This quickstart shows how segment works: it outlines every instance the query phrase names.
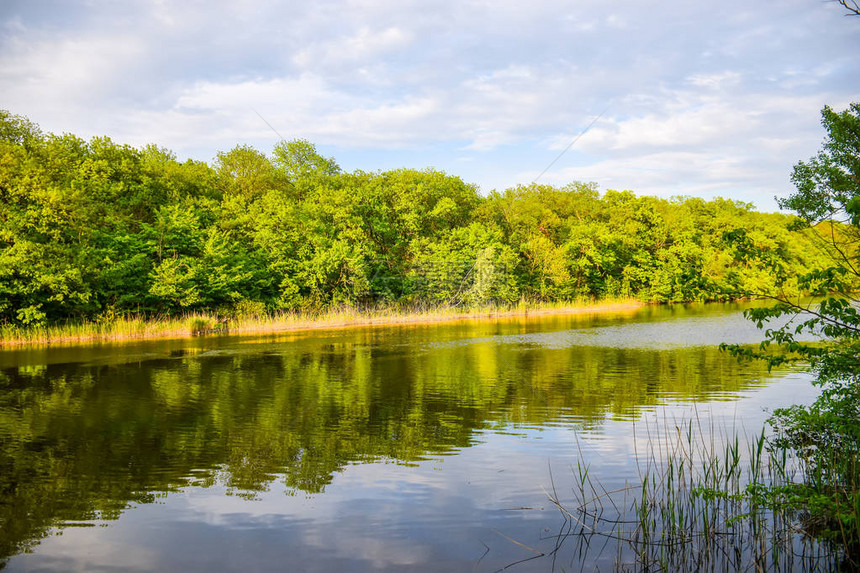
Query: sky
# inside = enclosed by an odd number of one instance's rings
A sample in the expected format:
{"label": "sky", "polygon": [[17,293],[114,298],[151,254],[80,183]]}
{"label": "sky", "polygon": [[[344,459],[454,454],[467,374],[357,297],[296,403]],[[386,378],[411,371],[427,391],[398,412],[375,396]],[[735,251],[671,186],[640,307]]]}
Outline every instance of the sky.
{"label": "sky", "polygon": [[47,132],[105,137],[135,146],[153,144],[173,150],[179,158],[213,162],[219,152],[248,144],[267,154],[280,139],[307,139],[347,171],[434,167],[478,186],[483,194],[533,182],[562,186],[575,181],[656,196],[720,196],[749,202],[766,212],[778,209],[775,199],[792,193],[791,166],[817,153],[824,138],[819,112],[825,104],[839,110],[860,99],[860,16],[850,16],[833,0],[723,0],[719,3],[682,0],[325,0],[281,2],[262,0],[0,0],[0,108],[29,118]]}

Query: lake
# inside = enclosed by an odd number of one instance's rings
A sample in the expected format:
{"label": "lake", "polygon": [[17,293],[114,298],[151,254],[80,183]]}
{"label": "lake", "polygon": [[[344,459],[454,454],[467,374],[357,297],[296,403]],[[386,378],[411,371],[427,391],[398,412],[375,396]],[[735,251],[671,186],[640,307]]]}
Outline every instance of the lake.
{"label": "lake", "polygon": [[762,364],[740,364],[716,347],[721,342],[756,343],[762,334],[742,317],[740,304],[652,306],[616,314],[576,314],[308,332],[261,337],[217,337],[81,347],[38,348],[0,352],[0,559],[8,571],[486,571],[613,570],[619,551],[603,541],[586,547],[560,536],[566,523],[547,495],[554,487],[560,500],[571,499],[578,464],[607,491],[635,482],[649,439],[686,424],[716,440],[737,433],[758,434],[773,407],[812,402],[817,392],[801,368],[769,372]]}

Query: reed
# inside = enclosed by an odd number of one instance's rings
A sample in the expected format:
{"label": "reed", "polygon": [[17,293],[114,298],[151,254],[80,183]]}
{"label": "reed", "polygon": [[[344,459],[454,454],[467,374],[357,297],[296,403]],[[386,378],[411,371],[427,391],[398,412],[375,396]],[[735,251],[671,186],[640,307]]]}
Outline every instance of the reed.
{"label": "reed", "polygon": [[52,345],[128,341],[144,339],[165,339],[212,335],[239,334],[243,335],[264,334],[304,330],[383,325],[420,324],[450,321],[495,319],[507,317],[554,314],[632,311],[645,304],[635,299],[582,299],[560,302],[542,302],[523,299],[514,305],[453,306],[380,306],[360,308],[351,306],[342,306],[324,309],[309,309],[271,313],[259,311],[230,312],[222,314],[202,312],[173,316],[135,314],[99,320],[86,319],[48,326],[32,327],[0,323],[0,348],[32,345]]}
{"label": "reed", "polygon": [[[716,439],[703,439],[708,433],[692,424],[647,428],[644,444],[637,440],[638,478],[624,487],[609,491],[593,481],[587,463],[578,463],[574,470],[573,500],[562,501],[554,485],[547,498],[559,509],[564,521],[555,552],[572,539],[576,545],[574,553],[582,564],[595,561],[594,548],[611,549],[616,571],[855,571],[858,565],[851,546],[851,532],[844,538],[824,537],[809,529],[809,514],[799,509],[799,493],[812,485],[808,462],[794,450],[778,445],[763,432],[744,443],[737,435],[718,435]],[[860,508],[844,502],[838,510],[860,516]]]}

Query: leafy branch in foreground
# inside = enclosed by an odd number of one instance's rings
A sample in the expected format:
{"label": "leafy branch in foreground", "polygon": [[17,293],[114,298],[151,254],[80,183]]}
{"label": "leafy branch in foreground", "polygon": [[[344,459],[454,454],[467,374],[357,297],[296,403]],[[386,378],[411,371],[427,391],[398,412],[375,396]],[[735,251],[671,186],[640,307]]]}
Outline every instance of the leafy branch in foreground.
{"label": "leafy branch in foreground", "polygon": [[818,303],[804,304],[782,296],[773,307],[747,310],[746,315],[761,328],[772,321],[789,317],[782,325],[765,331],[765,339],[757,350],[734,345],[721,346],[737,357],[765,359],[770,367],[793,359],[808,362],[822,391],[813,404],[776,410],[770,421],[777,434],[770,444],[773,449],[793,452],[801,462],[802,484],[778,491],[772,487],[759,488],[749,494],[772,504],[787,502],[804,513],[800,524],[806,533],[834,541],[841,547],[848,567],[860,566],[860,380],[860,316],[857,299],[852,293],[857,287],[860,240],[860,104],[854,103],[840,113],[826,106],[822,113],[822,123],[829,134],[818,156],[796,165],[792,179],[798,191],[779,204],[798,213],[799,223],[815,230],[832,265],[800,277],[799,284],[812,294],[824,297]]}

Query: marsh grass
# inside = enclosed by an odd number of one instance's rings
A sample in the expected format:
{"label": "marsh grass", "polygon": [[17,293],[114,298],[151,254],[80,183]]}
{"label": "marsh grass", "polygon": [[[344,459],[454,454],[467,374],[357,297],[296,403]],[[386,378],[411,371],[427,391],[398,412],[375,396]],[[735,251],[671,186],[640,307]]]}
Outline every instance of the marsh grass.
{"label": "marsh grass", "polygon": [[[572,562],[593,563],[610,552],[615,571],[856,571],[858,566],[844,542],[851,539],[822,538],[809,529],[809,514],[798,510],[796,493],[808,484],[808,463],[789,448],[773,445],[764,432],[745,442],[735,435],[704,431],[693,422],[682,425],[646,426],[644,438],[637,435],[638,478],[623,487],[607,491],[592,475],[587,464],[580,461],[574,469],[573,500],[561,500],[553,480],[548,497],[563,517],[563,527],[555,539],[554,564],[565,544],[574,543]],[[860,515],[856,507],[842,506],[841,510]],[[571,554],[569,545],[563,554]]]}
{"label": "marsh grass", "polygon": [[151,338],[179,338],[224,331],[221,321],[218,317],[204,314],[191,314],[179,317],[167,317],[163,316],[149,317],[131,315],[107,321],[71,321],[67,323],[41,327],[31,327],[5,324],[0,326],[0,346],[9,347],[29,345],[69,344],[104,341],[129,340]]}
{"label": "marsh grass", "polygon": [[507,317],[552,314],[633,311],[644,304],[634,299],[580,299],[566,302],[537,302],[522,300],[515,305],[457,306],[391,306],[359,308],[348,306],[319,310],[311,309],[270,313],[258,311],[230,311],[222,313],[190,313],[179,317],[162,316],[129,315],[99,320],[70,321],[63,324],[36,327],[6,324],[0,324],[0,347],[69,344],[127,340],[185,338],[193,336],[231,334],[264,334],[304,330],[380,325],[418,324],[473,319],[490,319]]}

